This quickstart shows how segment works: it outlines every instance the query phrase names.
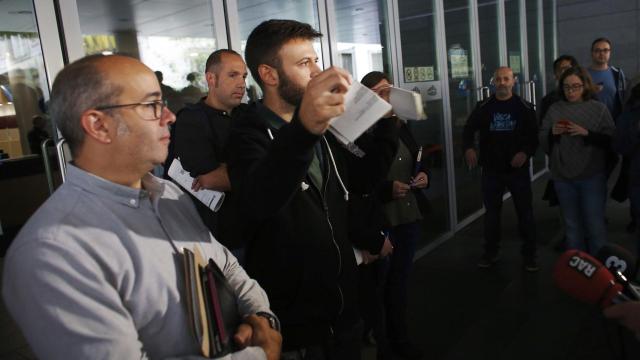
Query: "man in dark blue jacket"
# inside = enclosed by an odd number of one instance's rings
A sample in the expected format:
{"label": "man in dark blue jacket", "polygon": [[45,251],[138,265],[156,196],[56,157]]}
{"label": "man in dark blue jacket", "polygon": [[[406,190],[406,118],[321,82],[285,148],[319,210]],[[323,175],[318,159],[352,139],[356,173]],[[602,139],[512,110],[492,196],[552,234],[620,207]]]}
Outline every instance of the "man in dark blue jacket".
{"label": "man in dark blue jacket", "polygon": [[524,241],[522,252],[525,270],[530,271],[537,271],[536,256],[536,230],[533,216],[531,182],[529,170],[529,160],[534,154],[538,144],[538,135],[536,115],[532,106],[513,93],[514,77],[512,70],[507,67],[500,67],[495,72],[496,93],[488,99],[478,104],[469,117],[464,129],[463,146],[467,163],[470,167],[475,167],[478,162],[474,142],[475,133],[479,132],[480,164],[483,168],[482,177],[483,200],[486,212],[484,218],[484,235],[485,239],[484,254],[477,266],[484,268],[491,267],[498,259],[499,242],[501,237],[500,218],[502,197],[506,188],[511,192],[517,212],[519,232]]}

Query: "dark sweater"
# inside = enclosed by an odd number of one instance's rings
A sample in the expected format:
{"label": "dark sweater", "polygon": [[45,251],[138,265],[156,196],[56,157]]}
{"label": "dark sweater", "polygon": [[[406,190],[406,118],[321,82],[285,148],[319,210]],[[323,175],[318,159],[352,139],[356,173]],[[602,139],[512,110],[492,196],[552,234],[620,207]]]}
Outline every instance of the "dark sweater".
{"label": "dark sweater", "polygon": [[463,137],[463,151],[474,147],[474,133],[479,132],[479,162],[485,171],[489,171],[501,173],[509,172],[514,170],[510,164],[516,153],[523,152],[529,157],[533,156],[538,145],[536,115],[531,104],[522,99],[514,94],[509,100],[501,101],[492,96],[488,99],[479,103],[469,117],[464,128]]}

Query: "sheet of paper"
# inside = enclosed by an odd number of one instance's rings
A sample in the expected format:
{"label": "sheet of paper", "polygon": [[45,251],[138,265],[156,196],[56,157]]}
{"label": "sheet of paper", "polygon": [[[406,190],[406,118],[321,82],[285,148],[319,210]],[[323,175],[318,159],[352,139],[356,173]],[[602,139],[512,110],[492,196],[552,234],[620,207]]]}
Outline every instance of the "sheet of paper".
{"label": "sheet of paper", "polygon": [[331,125],[330,130],[339,140],[345,144],[353,143],[358,137],[374,124],[391,109],[391,105],[379,97],[371,90],[357,82],[353,82],[346,94],[345,105],[345,112],[339,116],[331,119]]}
{"label": "sheet of paper", "polygon": [[182,166],[180,160],[176,158],[173,161],[167,174],[180,185],[183,189],[187,191],[208,207],[215,212],[219,210],[223,202],[225,196],[224,192],[205,189],[195,192],[191,188],[194,179]]}
{"label": "sheet of paper", "polygon": [[394,87],[390,89],[390,102],[396,115],[400,118],[406,120],[423,120],[427,118],[424,109],[421,95],[415,92],[399,88]]}

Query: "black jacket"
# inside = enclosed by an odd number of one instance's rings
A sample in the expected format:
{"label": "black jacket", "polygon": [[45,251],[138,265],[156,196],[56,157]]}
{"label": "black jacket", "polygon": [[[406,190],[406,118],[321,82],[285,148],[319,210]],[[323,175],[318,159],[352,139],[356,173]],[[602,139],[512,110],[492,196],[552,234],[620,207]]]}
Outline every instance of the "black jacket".
{"label": "black jacket", "polygon": [[[165,165],[165,175],[174,158],[179,158],[183,167],[193,178],[207,173],[216,169],[223,163],[227,163],[226,145],[231,129],[232,115],[224,111],[213,108],[207,105],[203,99],[195,104],[188,104],[178,112],[176,121],[171,130],[171,140],[168,156]],[[242,243],[233,231],[235,227],[233,223],[235,203],[232,192],[226,192],[224,202],[218,212],[214,212],[194,197],[190,195],[202,220],[217,240],[230,249],[242,248]],[[238,117],[245,109],[247,105],[241,105],[233,110],[233,117]],[[166,174],[164,178],[169,178]]]}
{"label": "black jacket", "polygon": [[530,158],[534,155],[538,145],[538,129],[536,115],[532,105],[514,94],[513,96],[518,102],[519,111],[518,121],[513,131],[503,131],[498,134],[493,134],[490,130],[491,119],[488,105],[498,102],[494,95],[478,104],[470,115],[464,128],[463,137],[463,151],[474,147],[474,134],[479,131],[479,164],[486,170],[502,173],[512,171],[510,163],[516,153],[523,152]]}
{"label": "black jacket", "polygon": [[[345,186],[349,185],[348,154],[328,131],[323,138],[309,133],[294,115],[293,120],[277,129],[272,123],[284,121],[260,103],[253,103],[241,119],[235,120],[228,146],[230,175],[238,201],[238,214],[242,219],[246,249],[246,270],[267,292],[272,308],[281,321],[285,350],[315,345],[323,345],[332,331],[351,328],[359,319],[356,303],[357,275],[352,243],[349,239],[348,202],[335,171],[336,167]],[[317,142],[321,144],[324,182],[321,188],[316,187],[307,174]],[[331,161],[330,150],[335,162]]]}
{"label": "black jacket", "polygon": [[[409,150],[412,158],[412,166],[419,172],[423,172],[427,175],[429,182],[427,188],[429,188],[431,183],[431,174],[426,164],[429,156],[427,149],[423,149],[421,156],[421,160],[419,164],[416,163],[420,147],[411,133],[407,123],[402,123],[398,129],[400,142],[401,140]],[[393,189],[393,181],[385,179],[379,185],[377,190],[378,192],[378,196],[384,204],[385,203],[392,201]],[[422,192],[422,189],[413,189],[419,203],[426,201]],[[405,180],[408,184],[409,179]]]}
{"label": "black jacket", "polygon": [[398,146],[398,128],[396,124],[397,117],[383,118],[356,141],[356,145],[362,149],[366,154],[362,159],[354,156],[349,156],[350,185],[349,218],[349,237],[356,248],[366,250],[373,254],[379,254],[385,239],[383,230],[388,227],[382,201],[378,193],[379,184],[385,182],[386,176],[394,159]]}

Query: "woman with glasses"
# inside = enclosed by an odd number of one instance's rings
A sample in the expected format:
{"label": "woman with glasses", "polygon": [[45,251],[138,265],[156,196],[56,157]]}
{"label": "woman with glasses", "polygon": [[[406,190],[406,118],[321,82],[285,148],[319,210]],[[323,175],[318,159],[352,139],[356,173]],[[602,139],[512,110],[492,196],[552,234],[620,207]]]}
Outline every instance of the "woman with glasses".
{"label": "woman with glasses", "polygon": [[561,210],[566,221],[567,248],[584,250],[594,255],[606,241],[605,215],[606,193],[606,153],[610,145],[615,126],[608,110],[604,104],[592,99],[594,88],[589,74],[580,67],[572,67],[563,73],[559,82],[561,100],[552,105],[545,116],[540,131],[540,142],[546,152],[550,155],[551,171]]}

